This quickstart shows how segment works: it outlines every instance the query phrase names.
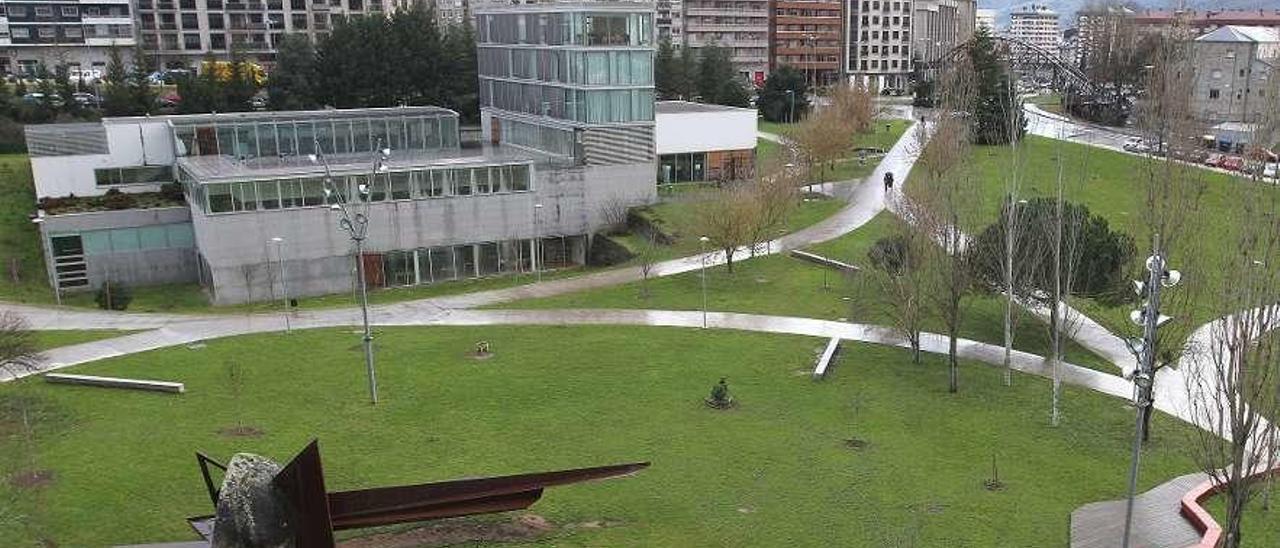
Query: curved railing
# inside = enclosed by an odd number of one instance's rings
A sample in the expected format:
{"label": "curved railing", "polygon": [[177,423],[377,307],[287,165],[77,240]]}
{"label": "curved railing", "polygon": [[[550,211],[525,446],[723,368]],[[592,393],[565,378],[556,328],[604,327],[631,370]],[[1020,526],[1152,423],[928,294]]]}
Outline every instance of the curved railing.
{"label": "curved railing", "polygon": [[[1181,500],[1181,514],[1201,535],[1201,540],[1191,548],[1216,548],[1221,540],[1223,532],[1222,528],[1207,510],[1203,507],[1202,502],[1222,491],[1222,485],[1210,479],[1203,482],[1184,495]],[[1255,472],[1246,477],[1246,481],[1255,481],[1270,475],[1280,475],[1280,467]]]}

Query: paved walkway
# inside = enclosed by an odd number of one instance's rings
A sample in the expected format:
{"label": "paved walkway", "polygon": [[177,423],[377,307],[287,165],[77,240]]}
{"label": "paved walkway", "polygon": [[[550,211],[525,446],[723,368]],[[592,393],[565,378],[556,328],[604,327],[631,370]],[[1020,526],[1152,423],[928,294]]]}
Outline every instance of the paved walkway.
{"label": "paved walkway", "polygon": [[[1196,545],[1201,538],[1199,533],[1181,514],[1181,497],[1209,478],[1204,473],[1194,473],[1178,477],[1135,497],[1133,541],[1136,548],[1185,548]],[[1122,545],[1127,499],[1121,499],[1087,504],[1071,512],[1070,548],[1115,548]]]}

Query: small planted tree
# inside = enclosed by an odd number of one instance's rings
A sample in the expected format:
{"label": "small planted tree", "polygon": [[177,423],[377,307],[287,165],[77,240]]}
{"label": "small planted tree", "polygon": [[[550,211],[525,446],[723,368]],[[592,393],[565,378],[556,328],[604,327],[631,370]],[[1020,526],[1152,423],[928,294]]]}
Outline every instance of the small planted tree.
{"label": "small planted tree", "polygon": [[918,232],[908,227],[904,227],[896,233],[877,241],[868,252],[868,258],[877,273],[874,277],[884,298],[879,300],[883,305],[883,310],[890,318],[896,331],[908,342],[912,351],[914,363],[920,363],[920,347],[922,326],[924,318],[923,273],[921,267],[924,251],[921,245],[927,245]]}
{"label": "small planted tree", "polygon": [[710,393],[709,397],[704,400],[707,405],[713,408],[722,410],[730,408],[734,405],[734,401],[728,386],[726,377],[721,377],[718,383],[714,385]]}
{"label": "small planted tree", "polygon": [[127,309],[133,298],[131,289],[127,286],[118,282],[107,280],[99,288],[95,296],[95,301],[99,308],[105,310],[123,311]]}

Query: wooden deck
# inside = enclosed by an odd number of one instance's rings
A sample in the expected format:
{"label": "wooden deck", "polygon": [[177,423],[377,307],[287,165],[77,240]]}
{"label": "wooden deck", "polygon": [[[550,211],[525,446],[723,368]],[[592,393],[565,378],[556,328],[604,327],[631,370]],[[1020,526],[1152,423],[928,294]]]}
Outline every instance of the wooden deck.
{"label": "wooden deck", "polygon": [[[1200,534],[1181,514],[1180,502],[1183,495],[1207,479],[1203,473],[1195,473],[1176,478],[1139,495],[1135,502],[1132,546],[1136,548],[1184,548],[1197,544],[1200,540]],[[1126,507],[1126,499],[1085,504],[1071,513],[1070,548],[1114,548],[1122,545]]]}

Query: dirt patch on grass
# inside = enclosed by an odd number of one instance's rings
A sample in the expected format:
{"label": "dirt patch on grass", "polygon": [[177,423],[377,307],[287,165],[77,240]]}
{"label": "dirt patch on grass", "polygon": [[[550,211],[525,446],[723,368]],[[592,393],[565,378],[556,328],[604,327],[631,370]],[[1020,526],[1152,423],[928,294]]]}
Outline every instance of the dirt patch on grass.
{"label": "dirt patch on grass", "polygon": [[225,437],[236,438],[255,438],[260,437],[266,433],[264,431],[255,427],[246,425],[228,427],[217,430],[219,434]]}
{"label": "dirt patch on grass", "polygon": [[866,440],[854,437],[843,440],[843,443],[846,448],[856,451],[861,451],[869,447],[871,443]]}
{"label": "dirt patch on grass", "polygon": [[509,520],[501,520],[470,518],[459,518],[439,521],[426,526],[396,532],[384,533],[350,539],[338,543],[343,548],[410,548],[444,546],[466,543],[487,542],[517,542],[534,540],[555,529],[545,518],[534,514],[523,514]]}
{"label": "dirt patch on grass", "polygon": [[10,475],[9,482],[12,487],[23,489],[37,489],[46,487],[52,484],[55,476],[53,470],[23,470]]}

